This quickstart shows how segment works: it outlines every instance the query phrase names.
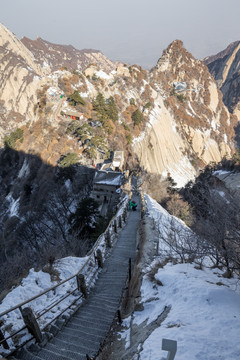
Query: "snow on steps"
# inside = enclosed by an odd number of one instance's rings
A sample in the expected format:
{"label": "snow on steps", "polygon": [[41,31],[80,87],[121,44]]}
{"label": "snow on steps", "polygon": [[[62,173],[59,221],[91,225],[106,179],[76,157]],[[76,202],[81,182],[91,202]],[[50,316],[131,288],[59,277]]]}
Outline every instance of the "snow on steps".
{"label": "snow on steps", "polygon": [[[97,353],[110,327],[118,309],[121,300],[122,290],[125,286],[128,273],[128,261],[131,256],[134,263],[136,252],[136,242],[139,220],[140,222],[140,210],[133,212],[129,212],[129,214],[126,226],[122,230],[109,258],[105,261],[103,270],[99,277],[95,287],[84,304],[61,330],[62,323],[60,322],[50,328],[50,332],[46,341],[50,340],[43,349],[39,345],[35,344],[16,355],[15,359],[28,360],[86,360],[86,355],[93,356]],[[134,199],[139,203],[139,197]]]}

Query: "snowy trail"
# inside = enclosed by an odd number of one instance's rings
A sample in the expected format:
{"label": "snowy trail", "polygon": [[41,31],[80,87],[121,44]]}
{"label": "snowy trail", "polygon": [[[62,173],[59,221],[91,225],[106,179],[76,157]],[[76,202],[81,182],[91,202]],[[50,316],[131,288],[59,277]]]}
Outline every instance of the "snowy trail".
{"label": "snowy trail", "polygon": [[103,270],[98,279],[95,287],[86,302],[77,312],[64,328],[42,349],[36,354],[24,351],[17,356],[16,359],[35,360],[35,359],[56,360],[79,360],[86,359],[86,354],[93,356],[97,353],[111,325],[119,306],[123,289],[125,285],[128,273],[128,266],[129,258],[131,258],[133,264],[136,256],[136,248],[138,228],[140,219],[140,200],[138,196],[133,198],[138,204],[138,210],[129,212],[127,223],[120,233],[117,241],[112,250],[111,254],[105,262]]}
{"label": "snowy trail", "polygon": [[[144,219],[146,239],[140,265],[143,276],[137,305],[134,312],[124,320],[121,327],[116,328],[115,343],[108,343],[110,356],[108,360],[122,359],[127,360],[165,360],[167,355],[162,349],[162,338],[177,341],[177,349],[176,360],[235,360],[240,359],[239,331],[240,325],[240,286],[239,277],[236,276],[230,279],[223,277],[225,269],[212,268],[209,259],[205,260],[202,270],[193,262],[181,263],[181,259],[172,253],[169,259],[168,239],[175,228],[178,232],[180,226],[186,232],[188,228],[182,221],[172,216],[154,200],[146,196],[148,211]],[[158,243],[159,253],[156,247],[156,243]]]}

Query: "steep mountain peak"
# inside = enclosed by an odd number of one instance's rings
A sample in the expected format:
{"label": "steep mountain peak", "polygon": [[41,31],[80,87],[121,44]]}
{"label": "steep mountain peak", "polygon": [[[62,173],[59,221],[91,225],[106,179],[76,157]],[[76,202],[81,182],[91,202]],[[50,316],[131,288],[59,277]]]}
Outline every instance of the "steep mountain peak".
{"label": "steep mountain peak", "polygon": [[24,66],[24,62],[26,67],[28,66],[37,74],[41,76],[42,72],[40,68],[36,63],[33,54],[24,46],[23,45],[11,31],[7,29],[4,25],[0,24],[0,42],[1,52],[5,59],[6,55],[9,59],[13,54],[18,56],[18,61],[20,61]]}
{"label": "steep mountain peak", "polygon": [[209,56],[204,59],[205,64],[207,65],[219,59],[223,59],[226,55],[227,56],[234,51],[234,50],[240,43],[240,41],[235,41],[228,45],[227,48],[214,55]]}
{"label": "steep mountain peak", "polygon": [[182,41],[180,40],[174,40],[163,52],[163,53],[160,59],[158,60],[156,68],[159,70],[157,71],[163,72],[167,70],[171,71],[171,72],[178,69],[179,68],[183,65],[192,67],[196,65],[198,62],[192,55],[192,54],[187,51],[184,46]]}
{"label": "steep mountain peak", "polygon": [[177,39],[173,41],[172,41],[167,48],[167,51],[170,52],[175,50],[179,50],[178,51],[182,49],[186,51],[186,50],[183,45],[183,41],[181,40]]}
{"label": "steep mountain peak", "polygon": [[228,109],[239,117],[240,117],[240,99],[239,95],[240,89],[240,41],[236,41],[232,43],[224,50],[215,55],[209,57],[204,60],[207,65],[209,70],[215,79],[219,88],[220,88],[223,94],[223,100]]}

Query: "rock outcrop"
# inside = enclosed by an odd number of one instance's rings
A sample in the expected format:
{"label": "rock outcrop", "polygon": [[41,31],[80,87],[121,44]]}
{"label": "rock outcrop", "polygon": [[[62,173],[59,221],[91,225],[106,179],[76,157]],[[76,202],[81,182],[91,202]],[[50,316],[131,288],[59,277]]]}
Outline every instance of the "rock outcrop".
{"label": "rock outcrop", "polygon": [[135,150],[143,166],[148,170],[154,172],[154,168],[161,173],[169,172],[177,181],[179,185],[194,175],[196,169],[212,161],[217,162],[224,156],[229,156],[233,150],[234,146],[233,139],[235,135],[233,127],[237,119],[231,116],[222,101],[222,95],[204,63],[193,58],[193,56],[185,50],[181,41],[174,41],[164,52],[157,65],[150,73],[151,81],[157,90],[155,102],[155,108],[151,115],[152,121],[141,140],[135,142]]}
{"label": "rock outcrop", "polygon": [[238,119],[240,118],[240,54],[240,40],[232,43],[224,50],[215,55],[207,57],[204,61],[208,67],[211,73],[215,79],[219,88],[223,94],[223,100],[229,111],[237,115]]}
{"label": "rock outcrop", "polygon": [[43,72],[40,66],[37,64],[33,55],[16,37],[12,32],[2,25],[0,25],[0,80],[0,127],[1,125],[0,135],[3,135],[5,130],[19,126],[23,125],[26,121],[35,119],[33,108],[34,104],[36,101],[36,92],[40,85]]}

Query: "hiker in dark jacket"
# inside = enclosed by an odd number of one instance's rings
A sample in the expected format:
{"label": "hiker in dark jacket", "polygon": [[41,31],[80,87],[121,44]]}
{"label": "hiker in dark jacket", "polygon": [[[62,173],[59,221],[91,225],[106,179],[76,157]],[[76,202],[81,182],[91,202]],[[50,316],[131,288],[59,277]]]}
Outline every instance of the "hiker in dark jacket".
{"label": "hiker in dark jacket", "polygon": [[132,201],[132,210],[135,211],[136,211],[137,205],[135,201]]}

